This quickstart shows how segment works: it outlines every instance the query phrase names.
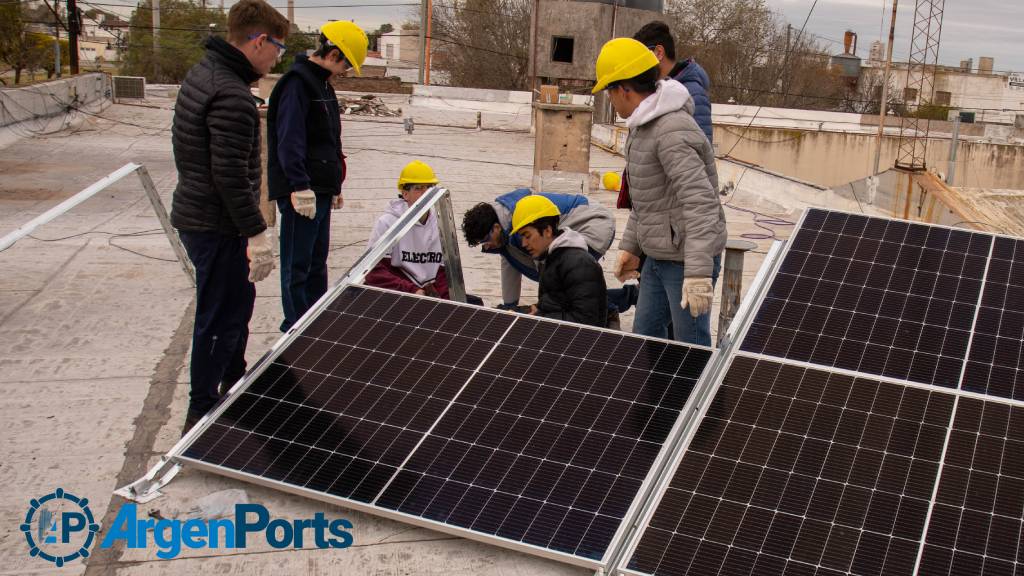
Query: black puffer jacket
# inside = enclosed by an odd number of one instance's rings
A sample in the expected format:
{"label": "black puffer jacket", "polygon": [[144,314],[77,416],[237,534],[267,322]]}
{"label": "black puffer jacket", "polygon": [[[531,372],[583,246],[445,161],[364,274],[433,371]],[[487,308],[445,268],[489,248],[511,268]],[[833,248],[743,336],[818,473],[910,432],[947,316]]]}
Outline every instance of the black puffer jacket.
{"label": "black puffer jacket", "polygon": [[538,315],[561,320],[605,328],[607,320],[607,290],[602,268],[588,251],[586,242],[581,234],[565,228],[549,247],[548,255],[540,262]]}
{"label": "black puffer jacket", "polygon": [[171,220],[176,229],[190,231],[214,231],[229,235],[255,236],[267,228],[259,208],[259,193],[261,174],[259,116],[249,85],[260,76],[242,53],[220,37],[211,37],[206,41],[206,56],[191,68],[181,86],[176,104],[172,132],[172,144],[179,180],[173,195]]}

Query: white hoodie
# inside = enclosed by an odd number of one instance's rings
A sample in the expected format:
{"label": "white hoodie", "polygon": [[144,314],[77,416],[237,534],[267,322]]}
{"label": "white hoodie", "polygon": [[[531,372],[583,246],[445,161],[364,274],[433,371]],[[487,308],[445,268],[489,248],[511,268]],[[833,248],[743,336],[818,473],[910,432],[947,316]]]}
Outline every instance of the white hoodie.
{"label": "white hoodie", "polygon": [[663,79],[658,81],[656,91],[643,100],[626,120],[626,126],[631,129],[645,124],[667,113],[682,109],[692,115],[694,110],[694,102],[687,88],[681,83],[672,79]]}
{"label": "white hoodie", "polygon": [[[430,210],[425,222],[416,222],[409,232],[384,257],[390,257],[392,266],[400,269],[412,281],[421,286],[434,280],[443,261],[443,256],[436,216],[434,210]],[[373,246],[377,241],[402,215],[409,207],[403,199],[394,199],[389,203],[388,210],[377,219],[370,236],[368,246]]]}

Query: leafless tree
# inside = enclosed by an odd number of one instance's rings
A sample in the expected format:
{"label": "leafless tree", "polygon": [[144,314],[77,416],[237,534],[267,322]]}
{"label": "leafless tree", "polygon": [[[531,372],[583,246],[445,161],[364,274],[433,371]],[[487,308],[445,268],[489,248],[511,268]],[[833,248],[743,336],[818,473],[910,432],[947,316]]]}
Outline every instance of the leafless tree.
{"label": "leafless tree", "polygon": [[517,90],[528,89],[527,67],[529,47],[531,4],[528,0],[434,0],[432,14],[431,46],[432,68],[448,73],[451,85],[481,88]]}

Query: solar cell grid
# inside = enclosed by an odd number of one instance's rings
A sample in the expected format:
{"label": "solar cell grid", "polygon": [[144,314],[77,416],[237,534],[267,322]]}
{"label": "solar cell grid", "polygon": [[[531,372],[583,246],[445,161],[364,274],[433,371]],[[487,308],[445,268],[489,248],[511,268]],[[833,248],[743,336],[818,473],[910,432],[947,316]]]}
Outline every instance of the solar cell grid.
{"label": "solar cell grid", "polygon": [[682,575],[859,574],[913,574],[955,397],[951,393],[860,378],[739,356],[735,358],[629,561],[628,568],[641,573]]}
{"label": "solar cell grid", "polygon": [[378,505],[460,527],[592,559],[602,558],[648,473],[710,355],[708,351],[607,332],[520,318],[379,500]]}
{"label": "solar cell grid", "polygon": [[958,387],[992,237],[971,232],[844,213],[810,210],[801,224],[743,342],[742,350],[773,356],[947,387]]}
{"label": "solar cell grid", "polygon": [[1024,406],[961,397],[958,404],[922,556],[920,573],[939,575],[982,574],[986,575],[1021,574],[1024,569],[1024,549],[1021,545],[1024,510]]}
{"label": "solar cell grid", "polygon": [[998,237],[994,244],[970,353],[962,386],[964,390],[995,396],[1024,400],[1024,377],[1022,373],[1022,338],[1024,334],[1024,241]]}
{"label": "solar cell grid", "polygon": [[183,457],[219,470],[239,471],[261,480],[273,481],[473,532],[565,554],[600,566],[712,353],[708,350],[372,289],[348,287],[292,339],[262,374],[230,398],[222,413],[185,449]]}
{"label": "solar cell grid", "polygon": [[412,305],[392,293],[349,287],[281,353],[277,359],[183,452],[185,457],[297,486],[363,502],[372,502],[454,397],[513,320],[507,315],[452,306],[432,315],[438,304],[427,299],[412,299]]}

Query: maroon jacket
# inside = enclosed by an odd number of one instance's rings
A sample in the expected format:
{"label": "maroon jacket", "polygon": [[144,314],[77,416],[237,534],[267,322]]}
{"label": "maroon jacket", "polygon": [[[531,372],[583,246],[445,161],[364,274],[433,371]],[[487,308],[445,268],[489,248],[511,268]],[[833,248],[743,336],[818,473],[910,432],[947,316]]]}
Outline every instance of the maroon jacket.
{"label": "maroon jacket", "polygon": [[[366,285],[410,293],[414,293],[421,287],[411,280],[398,268],[392,265],[389,258],[383,258],[367,275],[364,281]],[[445,299],[449,299],[449,293],[445,269],[442,265],[438,270],[435,280],[425,288],[427,295],[439,297]]]}

